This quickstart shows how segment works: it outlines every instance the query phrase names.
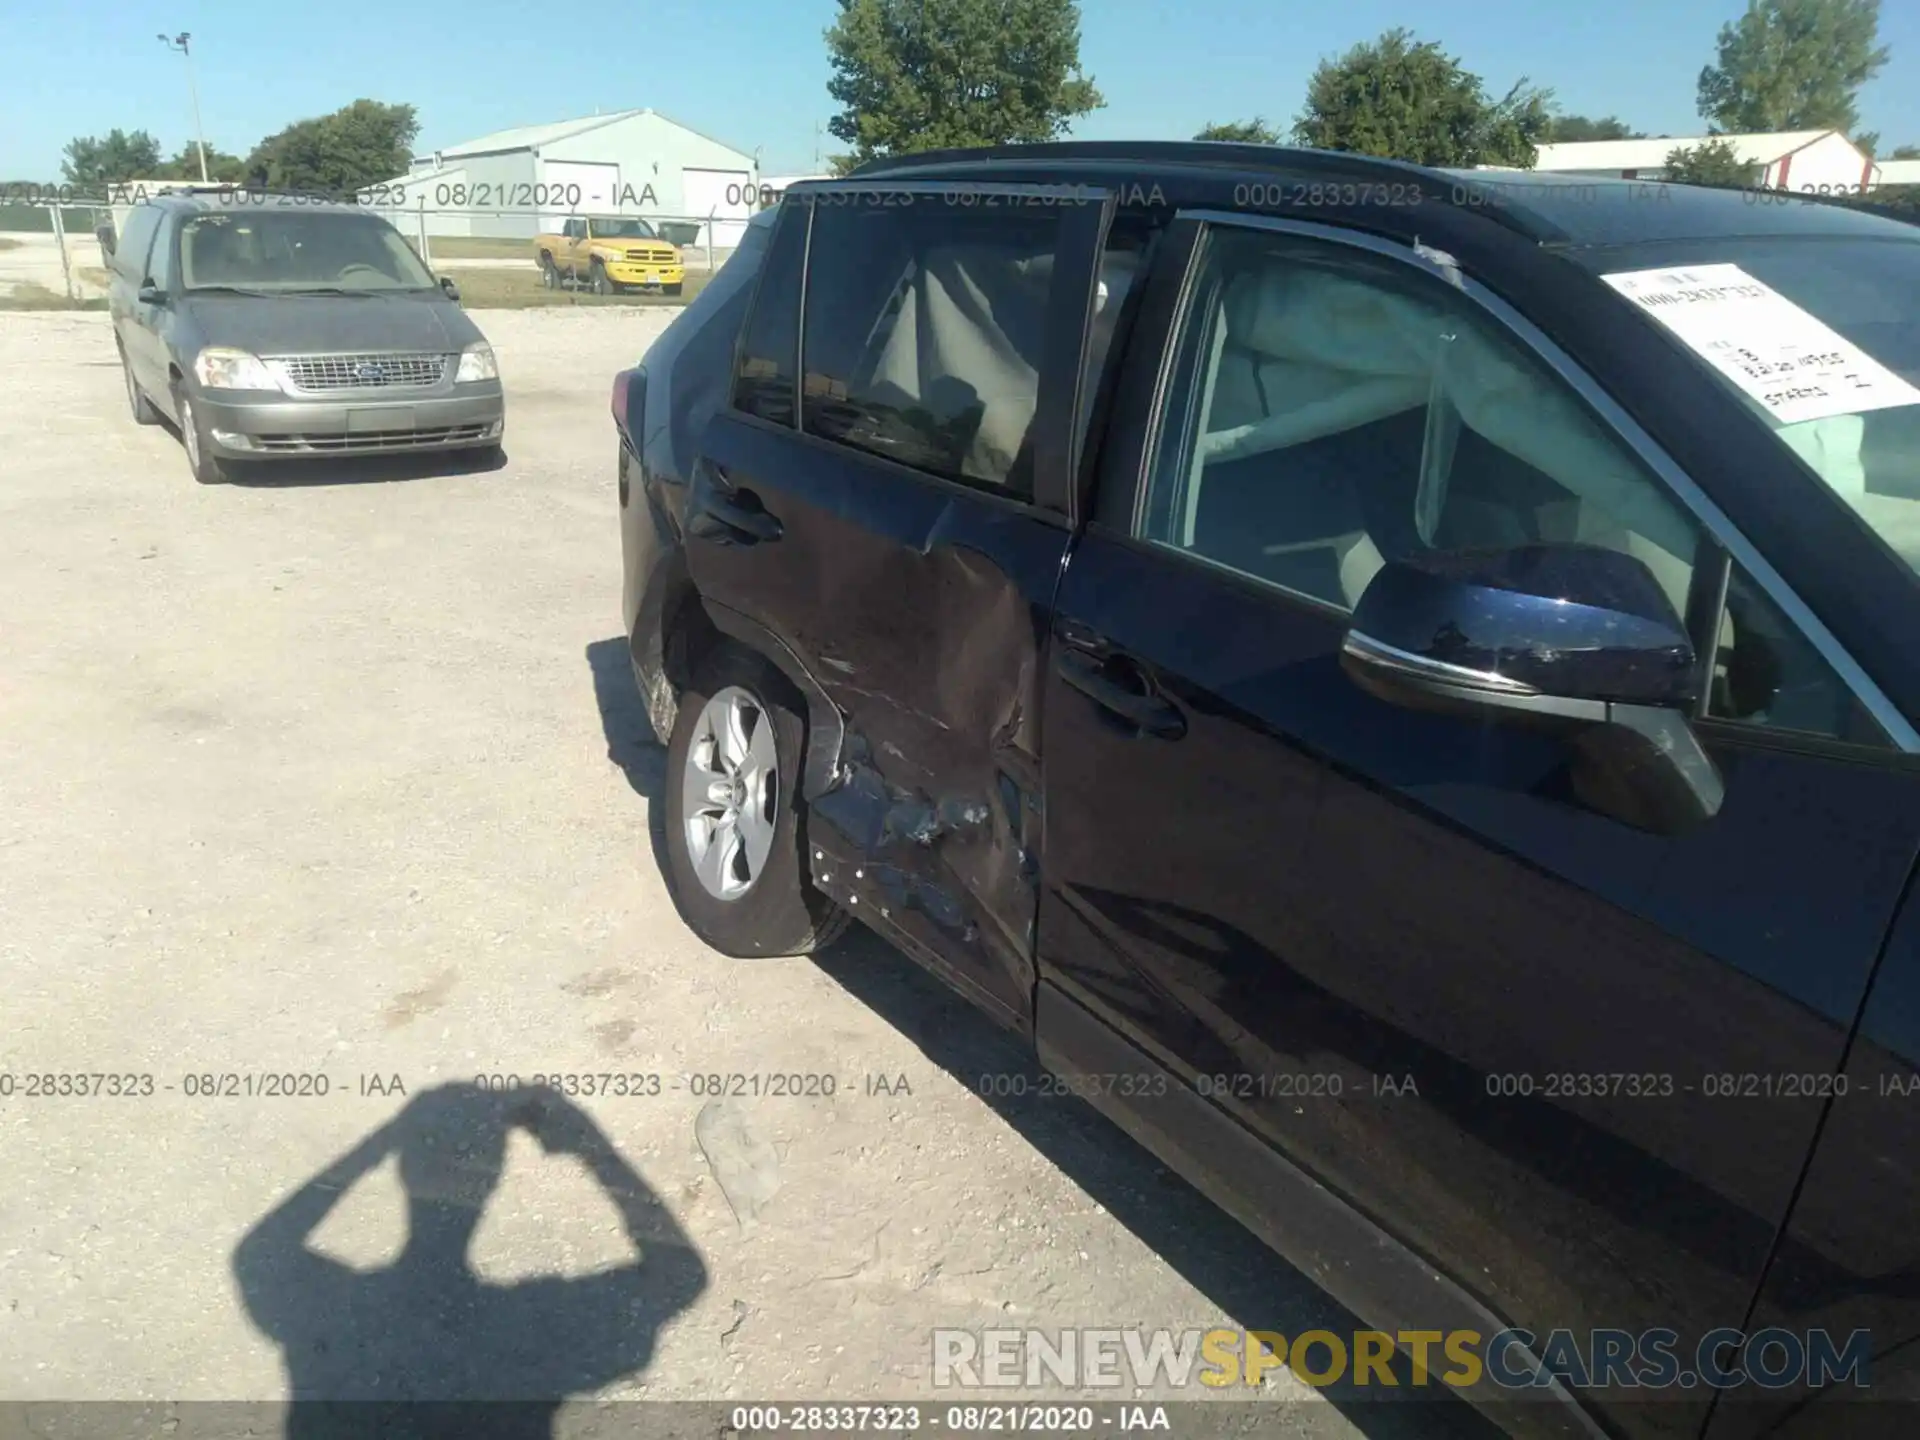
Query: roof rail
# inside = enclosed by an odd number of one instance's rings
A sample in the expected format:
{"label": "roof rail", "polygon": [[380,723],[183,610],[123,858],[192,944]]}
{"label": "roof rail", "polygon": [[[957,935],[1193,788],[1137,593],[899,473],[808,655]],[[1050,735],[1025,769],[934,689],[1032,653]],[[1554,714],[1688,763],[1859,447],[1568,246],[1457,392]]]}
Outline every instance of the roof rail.
{"label": "roof rail", "polygon": [[1493,190],[1501,183],[1496,172],[1482,179],[1450,174],[1440,168],[1360,153],[1257,143],[1153,140],[1149,141],[1061,141],[938,150],[873,157],[840,179],[863,180],[895,173],[909,179],[915,169],[962,171],[999,165],[1081,165],[1094,170],[1125,166],[1144,173],[1158,168],[1162,177],[1211,171],[1291,173],[1347,183],[1362,182],[1432,185],[1437,200],[1470,203],[1492,222],[1535,241],[1553,238],[1519,205],[1482,205],[1484,190]]}

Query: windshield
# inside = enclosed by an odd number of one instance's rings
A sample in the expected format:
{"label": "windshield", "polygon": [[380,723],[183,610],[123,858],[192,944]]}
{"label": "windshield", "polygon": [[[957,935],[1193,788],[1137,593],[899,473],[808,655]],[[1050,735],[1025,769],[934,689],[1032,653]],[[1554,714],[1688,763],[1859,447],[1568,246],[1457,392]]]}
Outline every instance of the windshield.
{"label": "windshield", "polygon": [[597,238],[622,239],[658,239],[657,233],[649,222],[641,219],[624,218],[620,219],[606,218],[594,218],[589,221],[591,235]]}
{"label": "windshield", "polygon": [[1607,248],[1595,258],[1610,282],[1663,321],[1747,401],[1758,418],[1790,448],[1914,570],[1920,573],[1920,237],[1912,241],[1801,236],[1661,243]]}
{"label": "windshield", "polygon": [[221,288],[287,293],[307,290],[365,292],[433,289],[436,282],[412,249],[390,224],[372,215],[288,209],[207,213],[188,221],[181,236],[181,275],[186,290]]}

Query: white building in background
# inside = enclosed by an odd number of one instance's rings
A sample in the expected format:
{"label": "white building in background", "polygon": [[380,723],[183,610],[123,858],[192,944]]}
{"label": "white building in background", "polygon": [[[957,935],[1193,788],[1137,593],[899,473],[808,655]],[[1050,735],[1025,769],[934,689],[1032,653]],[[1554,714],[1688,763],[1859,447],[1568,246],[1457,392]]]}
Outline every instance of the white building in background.
{"label": "white building in background", "polygon": [[525,238],[556,229],[572,215],[635,215],[669,226],[667,238],[703,245],[734,246],[757,205],[758,169],[753,157],[644,108],[501,131],[415,157],[407,174],[360,192],[362,200],[389,215],[407,234]]}
{"label": "white building in background", "polygon": [[788,187],[803,181],[832,179],[832,176],[824,174],[795,174],[779,176],[762,176],[760,183],[762,197],[770,204],[778,202]]}
{"label": "white building in background", "polygon": [[1731,145],[1740,159],[1756,169],[1755,185],[1815,194],[1857,193],[1891,181],[1883,177],[1884,166],[1877,164],[1838,130],[1812,130],[1796,132],[1637,139],[1550,144],[1539,146],[1534,171],[1586,177],[1655,180],[1666,178],[1666,157],[1674,148],[1696,146],[1716,138]]}

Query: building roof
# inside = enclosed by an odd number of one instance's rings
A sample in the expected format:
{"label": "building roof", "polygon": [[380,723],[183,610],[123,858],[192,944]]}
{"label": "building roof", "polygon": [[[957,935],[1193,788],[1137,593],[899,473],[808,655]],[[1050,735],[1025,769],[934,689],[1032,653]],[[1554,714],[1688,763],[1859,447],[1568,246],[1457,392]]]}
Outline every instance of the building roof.
{"label": "building roof", "polygon": [[570,120],[506,129],[413,157],[414,165],[433,164],[436,158],[449,168],[457,159],[475,155],[535,149],[577,136],[608,125],[642,116],[652,116],[675,128],[697,136],[736,154],[744,154],[736,148],[648,108],[635,108]]}
{"label": "building roof", "polygon": [[1578,170],[1613,171],[1663,168],[1669,153],[1677,147],[1693,147],[1714,138],[1729,143],[1742,163],[1766,165],[1837,132],[1828,129],[1806,131],[1557,143],[1539,146],[1534,169],[1561,171]]}
{"label": "building roof", "polygon": [[1877,162],[1880,183],[1886,185],[1920,185],[1920,159],[1886,160]]}
{"label": "building roof", "polygon": [[[469,155],[537,148],[622,120],[646,113],[640,109],[630,109],[607,114],[537,125],[517,127],[494,132],[456,145],[442,147],[436,152],[443,161]],[[431,160],[431,155],[414,157],[418,160]]]}

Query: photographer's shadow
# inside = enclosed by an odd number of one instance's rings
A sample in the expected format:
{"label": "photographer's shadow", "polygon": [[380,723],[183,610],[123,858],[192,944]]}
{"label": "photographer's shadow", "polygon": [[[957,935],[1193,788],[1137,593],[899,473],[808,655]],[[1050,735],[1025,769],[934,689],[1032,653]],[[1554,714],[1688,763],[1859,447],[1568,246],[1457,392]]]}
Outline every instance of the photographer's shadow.
{"label": "photographer's shadow", "polygon": [[[485,1434],[546,1440],[561,1403],[646,1369],[661,1325],[689,1305],[706,1285],[706,1270],[686,1235],[588,1116],[550,1088],[491,1091],[459,1083],[421,1093],[394,1118],[265,1216],[236,1247],[232,1266],[250,1318],[282,1348],[291,1401],[285,1433],[292,1440],[356,1433],[475,1434],[473,1404],[485,1405]],[[504,1170],[508,1135],[522,1127],[550,1154],[578,1157],[615,1205],[638,1257],[617,1268],[577,1278],[551,1276],[495,1285],[474,1274],[468,1251],[485,1207]],[[309,1248],[309,1238],[342,1196],[392,1154],[397,1154],[410,1223],[403,1253],[385,1269],[362,1271]],[[389,1405],[404,1406],[405,1418],[397,1427],[375,1417]]]}

